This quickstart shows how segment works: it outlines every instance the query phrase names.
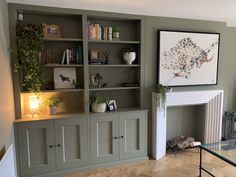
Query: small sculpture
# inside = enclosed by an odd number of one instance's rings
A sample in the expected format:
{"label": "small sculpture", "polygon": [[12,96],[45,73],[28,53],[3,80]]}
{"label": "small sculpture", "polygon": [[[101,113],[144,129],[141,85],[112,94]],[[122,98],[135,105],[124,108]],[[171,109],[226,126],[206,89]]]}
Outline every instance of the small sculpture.
{"label": "small sculpture", "polygon": [[105,58],[105,60],[104,64],[108,64],[109,62],[108,57],[109,59],[110,51],[109,50],[105,50],[104,52],[103,50],[103,54]]}

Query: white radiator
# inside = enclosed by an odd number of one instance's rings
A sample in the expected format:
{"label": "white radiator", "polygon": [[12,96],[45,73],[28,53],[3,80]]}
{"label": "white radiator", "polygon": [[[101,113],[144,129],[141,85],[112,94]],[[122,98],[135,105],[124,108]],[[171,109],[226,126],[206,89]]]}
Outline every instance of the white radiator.
{"label": "white radiator", "polygon": [[0,162],[0,177],[16,177],[15,170],[14,156],[13,153],[13,147],[11,144],[4,156]]}

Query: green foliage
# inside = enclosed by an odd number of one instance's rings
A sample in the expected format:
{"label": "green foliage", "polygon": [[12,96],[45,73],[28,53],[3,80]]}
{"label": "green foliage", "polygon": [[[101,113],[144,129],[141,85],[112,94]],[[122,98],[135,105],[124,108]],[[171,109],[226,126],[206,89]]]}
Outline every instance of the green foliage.
{"label": "green foliage", "polygon": [[164,110],[165,108],[166,97],[166,93],[170,88],[166,86],[164,86],[161,84],[156,84],[154,87],[154,91],[158,94],[160,94],[160,101],[159,99],[160,103],[159,101],[160,105],[160,108]]}
{"label": "green foliage", "polygon": [[112,29],[113,32],[120,32],[120,28],[116,26],[115,25]]}
{"label": "green foliage", "polygon": [[134,48],[130,47],[125,47],[121,49],[121,53],[123,56],[123,53],[126,53],[129,52],[127,53],[131,52],[135,52]]}
{"label": "green foliage", "polygon": [[80,87],[79,81],[78,83],[74,78],[72,81],[72,86],[76,88],[77,89],[81,88]]}
{"label": "green foliage", "polygon": [[104,103],[108,104],[110,100],[108,97],[100,95],[93,95],[90,100],[91,103],[99,104]]}
{"label": "green foliage", "polygon": [[18,62],[15,66],[15,71],[22,71],[23,79],[23,88],[31,92],[40,92],[42,84],[44,80],[44,65],[42,59],[43,41],[42,36],[42,31],[41,26],[31,25],[33,24],[29,24],[22,26],[23,25],[18,25],[16,29],[16,33],[18,52]]}
{"label": "green foliage", "polygon": [[161,84],[156,84],[154,87],[155,92],[161,94],[161,95],[165,95],[166,93],[169,89],[169,87],[165,86],[164,86]]}
{"label": "green foliage", "polygon": [[46,99],[45,100],[45,104],[49,106],[50,107],[52,107],[57,106],[55,107],[59,106],[60,102],[61,104],[61,99],[60,101],[59,97],[52,97],[54,96],[50,97]]}

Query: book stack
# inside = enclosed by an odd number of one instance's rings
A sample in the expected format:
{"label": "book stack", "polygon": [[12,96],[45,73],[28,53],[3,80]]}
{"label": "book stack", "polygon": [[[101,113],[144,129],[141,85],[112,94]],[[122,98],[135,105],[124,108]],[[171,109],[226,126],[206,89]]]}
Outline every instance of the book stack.
{"label": "book stack", "polygon": [[57,49],[46,49],[46,47],[43,51],[43,63],[46,64],[52,63],[56,63]]}
{"label": "book stack", "polygon": [[92,24],[89,20],[88,22],[88,39],[91,40],[112,40],[112,27],[107,27],[101,26],[98,24]]}
{"label": "book stack", "polygon": [[83,55],[82,46],[78,46],[80,47],[72,48],[68,48],[63,51],[62,58],[60,64],[68,64],[66,65],[73,64],[83,64]]}

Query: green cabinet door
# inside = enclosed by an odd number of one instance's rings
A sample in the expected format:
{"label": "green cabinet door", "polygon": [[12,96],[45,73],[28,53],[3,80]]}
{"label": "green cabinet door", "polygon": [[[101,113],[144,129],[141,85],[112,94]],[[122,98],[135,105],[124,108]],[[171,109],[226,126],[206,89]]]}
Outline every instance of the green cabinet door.
{"label": "green cabinet door", "polygon": [[37,174],[47,173],[48,172],[55,171],[56,168],[55,163],[55,154],[54,129],[54,125],[53,121],[34,121],[36,122],[31,122],[21,123],[17,124],[18,151],[20,158],[20,163],[19,161],[21,177],[22,176],[27,176]]}
{"label": "green cabinet door", "polygon": [[91,148],[91,160],[92,164],[96,164],[101,163],[114,161],[119,160],[119,149],[118,128],[118,115],[115,115],[111,113],[110,115],[98,116],[96,116],[90,117],[90,130],[91,136],[90,140]]}
{"label": "green cabinet door", "polygon": [[120,113],[119,118],[119,130],[120,134],[119,138],[120,142],[120,159],[128,159],[137,157],[141,157],[146,155],[147,143],[146,141],[147,137],[147,112],[133,112],[128,113]]}
{"label": "green cabinet door", "polygon": [[89,164],[88,155],[89,152],[88,147],[88,119],[84,117],[84,118],[63,119],[55,121],[55,125],[56,147],[56,153],[57,165],[57,169],[62,169],[80,167],[85,166]]}

